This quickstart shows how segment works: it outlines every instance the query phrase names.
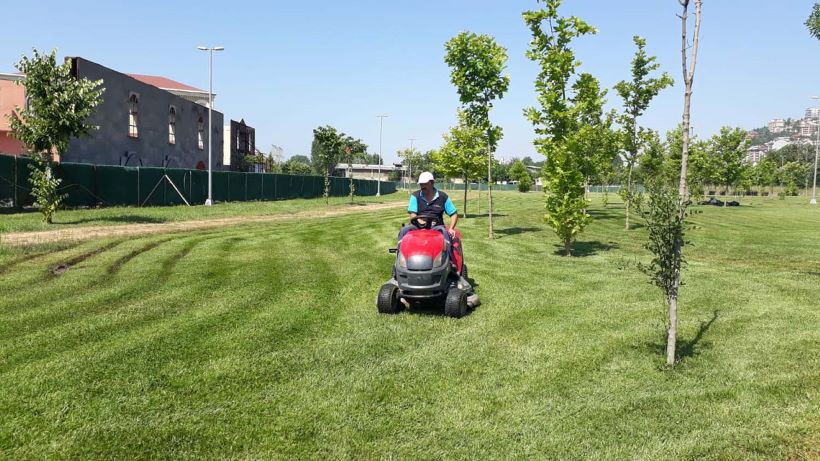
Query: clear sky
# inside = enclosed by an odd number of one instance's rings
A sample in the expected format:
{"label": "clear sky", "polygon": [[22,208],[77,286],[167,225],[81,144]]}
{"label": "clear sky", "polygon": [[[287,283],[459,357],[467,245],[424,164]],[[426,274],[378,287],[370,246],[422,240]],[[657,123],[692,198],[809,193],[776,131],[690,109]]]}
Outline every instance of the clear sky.
{"label": "clear sky", "polygon": [[[347,1],[170,1],[2,0],[0,7],[4,21],[0,51],[0,72],[11,72],[20,55],[35,47],[46,50],[57,48],[60,56],[81,56],[123,72],[159,75],[207,89],[207,55],[196,50],[197,45],[225,46],[227,50],[215,56],[214,90],[218,95],[215,107],[234,119],[243,118],[257,130],[257,147],[266,152],[272,143],[284,148],[286,156],[309,153],[313,127],[328,124],[363,140],[377,153],[379,144],[378,113],[391,116],[384,121],[383,152],[387,163],[415,137],[415,145],[424,150],[439,146],[442,134],[454,123],[458,100],[443,59],[443,43],[462,30],[491,34],[509,51],[510,91],[490,115],[506,134],[498,149],[499,157],[534,155],[532,128],[522,115],[522,108],[534,103],[533,80],[538,69],[523,56],[530,38],[520,12],[538,7],[534,0]],[[753,129],[776,117],[802,117],[812,95],[820,94],[820,42],[811,38],[803,25],[813,2],[802,0],[705,0],[700,54],[693,96],[693,125],[698,136],[713,135],[723,124]],[[679,7],[677,0],[566,0],[562,12],[579,16],[599,29],[598,35],[578,40],[577,50],[583,66],[609,88],[629,75],[629,62],[634,51],[633,34],[647,37],[649,53],[657,55],[663,68],[676,79],[676,86],[659,95],[643,120],[643,125],[665,131],[680,123],[682,104]],[[609,105],[620,106],[616,94],[610,89]]]}

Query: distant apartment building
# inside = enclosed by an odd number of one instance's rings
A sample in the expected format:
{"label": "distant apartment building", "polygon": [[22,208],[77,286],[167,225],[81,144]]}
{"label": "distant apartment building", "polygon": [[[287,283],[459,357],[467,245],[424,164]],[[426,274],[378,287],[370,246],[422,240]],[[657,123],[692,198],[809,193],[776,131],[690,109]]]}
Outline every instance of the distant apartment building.
{"label": "distant apartment building", "polygon": [[745,159],[746,162],[755,165],[766,156],[769,151],[769,146],[765,144],[759,145],[750,147],[747,151]]}
{"label": "distant apartment building", "polygon": [[805,117],[806,119],[817,120],[820,116],[820,107],[814,107],[810,108],[807,108],[805,112]]}
{"label": "distant apartment building", "polygon": [[[213,143],[215,169],[222,169],[219,153],[223,148],[223,114],[213,110],[213,133],[208,134],[208,92],[162,77],[137,74],[125,74],[80,57],[66,58],[70,62],[72,75],[76,78],[86,78],[93,81],[102,79],[105,90],[95,111],[86,121],[97,128],[88,137],[72,138],[60,161],[93,164],[207,169],[209,136]],[[25,105],[25,95],[22,87],[8,85],[24,77],[11,74],[0,74],[0,152],[16,154],[23,153],[24,149],[9,133],[6,117],[17,106]]]}
{"label": "distant apartment building", "polygon": [[225,140],[223,150],[222,164],[231,170],[236,171],[240,171],[244,170],[243,165],[244,156],[256,154],[255,133],[255,129],[245,123],[243,118],[239,122],[232,120],[223,128]]}
{"label": "distant apartment building", "polygon": [[799,121],[797,125],[798,127],[798,132],[800,137],[812,137],[817,130],[817,119],[812,119],[806,118]]}
{"label": "distant apartment building", "polygon": [[772,133],[781,133],[785,131],[785,119],[775,119],[768,122],[768,130]]}
{"label": "distant apartment building", "polygon": [[14,137],[11,130],[10,121],[8,117],[12,114],[16,107],[24,107],[26,101],[24,88],[15,82],[22,80],[23,76],[18,74],[12,74],[0,73],[0,154],[20,155],[26,152],[25,146]]}

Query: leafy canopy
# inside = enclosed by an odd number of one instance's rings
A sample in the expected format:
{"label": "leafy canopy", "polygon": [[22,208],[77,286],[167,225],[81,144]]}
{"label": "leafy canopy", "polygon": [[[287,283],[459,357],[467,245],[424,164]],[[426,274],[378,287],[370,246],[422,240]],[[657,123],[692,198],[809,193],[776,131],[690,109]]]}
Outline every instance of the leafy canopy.
{"label": "leafy canopy", "polygon": [[28,104],[22,108],[15,108],[10,117],[11,128],[16,138],[26,145],[31,152],[37,154],[49,153],[53,149],[59,154],[65,153],[71,138],[89,135],[96,127],[85,122],[94,112],[104,91],[101,80],[93,81],[78,79],[71,75],[71,64],[67,61],[61,64],[57,64],[56,49],[44,55],[34,48],[31,58],[24,56],[15,66],[25,77],[19,84],[24,85]]}
{"label": "leafy canopy", "polygon": [[809,17],[805,23],[808,29],[811,36],[817,39],[820,39],[820,3],[815,2],[812,8],[812,11]]}
{"label": "leafy canopy", "polygon": [[505,48],[496,43],[495,39],[488,35],[480,35],[470,32],[462,32],[445,44],[446,53],[445,62],[451,69],[451,81],[456,88],[468,123],[488,133],[490,149],[494,150],[502,135],[501,128],[490,124],[489,115],[494,100],[503,98],[509,87],[510,77],[502,74],[505,69],[507,60],[507,52]]}
{"label": "leafy canopy", "polygon": [[591,217],[585,212],[588,204],[584,197],[584,170],[587,165],[587,141],[596,129],[594,125],[600,120],[604,95],[596,79],[587,73],[576,76],[579,64],[570,45],[573,39],[597,32],[594,28],[577,17],[562,17],[557,13],[561,0],[541,0],[545,8],[523,13],[523,17],[532,35],[527,57],[538,64],[540,68],[535,84],[539,107],[530,107],[523,112],[533,125],[536,133],[535,148],[546,158],[542,171],[547,192],[545,219],[563,242],[566,254],[570,255],[572,242],[588,223]]}
{"label": "leafy canopy", "polygon": [[464,111],[458,111],[458,123],[443,136],[444,142],[442,148],[430,154],[436,169],[449,178],[461,178],[467,181],[480,177],[486,166],[486,150],[484,133],[481,129],[468,123],[467,116]]}

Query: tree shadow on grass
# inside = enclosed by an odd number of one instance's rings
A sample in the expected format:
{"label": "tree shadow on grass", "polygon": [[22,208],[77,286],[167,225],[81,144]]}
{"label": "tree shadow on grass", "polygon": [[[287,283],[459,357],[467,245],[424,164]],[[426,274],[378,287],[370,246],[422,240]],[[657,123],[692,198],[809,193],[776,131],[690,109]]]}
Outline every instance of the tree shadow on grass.
{"label": "tree shadow on grass", "polygon": [[61,221],[55,220],[55,224],[66,225],[73,225],[100,222],[106,222],[132,224],[155,224],[168,222],[168,219],[147,216],[133,215],[124,215],[120,216],[91,217],[67,221]]}
{"label": "tree shadow on grass", "polygon": [[[707,342],[701,343],[703,338],[719,316],[719,311],[716,310],[708,321],[703,321],[694,337],[690,340],[686,341],[679,339],[676,350],[676,362],[681,362],[686,359],[695,357],[704,349],[711,348],[711,343]],[[661,343],[649,343],[645,346],[650,352],[658,354],[665,357],[666,353],[666,342]]]}
{"label": "tree shadow on grass", "polygon": [[587,210],[589,215],[596,219],[624,219],[624,213],[614,209],[605,208],[607,209],[591,209]]}
{"label": "tree shadow on grass", "polygon": [[543,229],[535,227],[513,227],[511,228],[498,229],[493,232],[498,236],[507,236],[518,235],[524,233],[535,232],[543,230]]}
{"label": "tree shadow on grass", "polygon": [[[598,241],[592,241],[590,242],[574,242],[572,245],[572,257],[586,257],[593,256],[602,251],[608,251],[619,248],[618,244],[614,242],[603,243]],[[556,245],[554,254],[560,256],[564,256],[565,253],[563,245]]]}
{"label": "tree shadow on grass", "polygon": [[[473,213],[469,213],[467,217],[472,218],[486,218],[490,215],[487,213],[477,214]],[[501,213],[493,213],[493,217],[496,218],[505,217],[508,215]]]}
{"label": "tree shadow on grass", "polygon": [[[708,331],[719,316],[719,311],[715,310],[711,319],[705,322],[701,322],[699,329],[694,338],[688,341],[681,341],[677,348],[677,361],[681,361],[687,358],[694,357],[699,352],[698,347],[703,337]],[[704,344],[707,348],[710,344]],[[664,346],[664,352],[665,350],[665,344]]]}

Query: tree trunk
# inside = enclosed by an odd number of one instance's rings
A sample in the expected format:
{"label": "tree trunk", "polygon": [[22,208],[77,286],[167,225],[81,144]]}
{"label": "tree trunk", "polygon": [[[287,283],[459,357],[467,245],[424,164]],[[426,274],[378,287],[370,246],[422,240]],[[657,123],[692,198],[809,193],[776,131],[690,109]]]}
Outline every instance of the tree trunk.
{"label": "tree trunk", "polygon": [[481,194],[481,183],[480,179],[477,181],[478,185],[478,192],[477,211],[477,215],[480,216],[480,212]]}
{"label": "tree trunk", "polygon": [[564,246],[565,256],[571,256],[571,246],[572,242],[571,239],[565,239],[564,242]]}
{"label": "tree trunk", "polygon": [[676,354],[676,344],[677,322],[677,295],[673,295],[668,298],[668,315],[669,319],[667,345],[667,356],[666,361],[667,365],[672,366],[675,364]]}
{"label": "tree trunk", "polygon": [[627,191],[625,203],[625,230],[630,230],[630,204],[632,200],[632,177],[633,165],[630,163],[628,170],[627,185]]}
{"label": "tree trunk", "polygon": [[488,136],[487,142],[488,154],[488,239],[494,239],[493,224],[493,218],[492,211],[493,213],[492,202],[492,152],[490,142],[490,133],[489,130],[487,134]]}

